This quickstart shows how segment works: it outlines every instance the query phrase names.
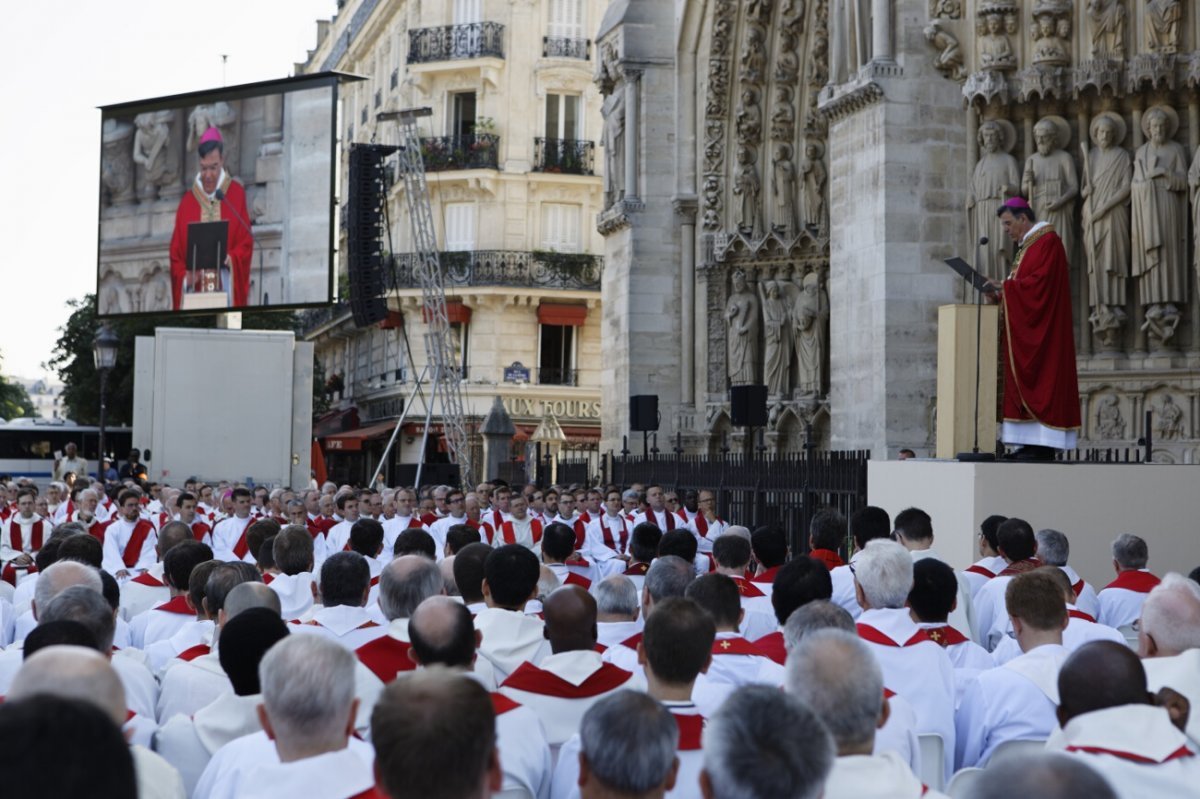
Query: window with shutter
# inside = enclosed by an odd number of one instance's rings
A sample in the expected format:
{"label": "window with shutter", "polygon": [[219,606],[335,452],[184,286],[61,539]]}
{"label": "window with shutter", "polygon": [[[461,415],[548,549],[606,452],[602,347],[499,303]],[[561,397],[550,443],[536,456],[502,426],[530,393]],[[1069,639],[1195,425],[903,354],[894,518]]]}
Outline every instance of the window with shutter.
{"label": "window with shutter", "polygon": [[548,33],[550,37],[575,38],[584,38],[583,29],[583,0],[551,0]]}
{"label": "window with shutter", "polygon": [[542,243],[543,249],[567,253],[581,252],[581,207],[577,205],[547,203],[542,205]]}
{"label": "window with shutter", "polygon": [[475,249],[475,207],[473,203],[449,203],[444,206],[444,219],[445,227],[444,250],[449,251],[469,251]]}

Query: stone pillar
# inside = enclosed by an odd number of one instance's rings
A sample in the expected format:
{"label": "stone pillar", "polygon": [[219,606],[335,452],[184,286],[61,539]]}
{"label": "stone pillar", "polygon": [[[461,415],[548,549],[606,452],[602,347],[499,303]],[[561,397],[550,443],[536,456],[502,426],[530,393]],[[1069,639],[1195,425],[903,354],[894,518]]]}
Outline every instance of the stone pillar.
{"label": "stone pillar", "polygon": [[697,208],[695,200],[685,201],[677,199],[674,207],[681,218],[680,233],[681,254],[680,263],[681,298],[680,303],[681,327],[681,354],[680,371],[681,403],[685,405],[693,404],[695,396],[695,321],[696,317],[695,300],[695,241],[695,224]]}
{"label": "stone pillar", "polygon": [[[1147,341],[1146,333],[1142,326],[1145,321],[1144,308],[1141,304],[1135,278],[1131,277],[1129,284],[1129,295],[1132,299],[1134,310],[1134,317],[1133,324],[1134,336],[1133,353],[1139,355],[1145,355],[1147,351]],[[1139,97],[1135,102],[1132,111],[1132,123],[1130,131],[1132,141],[1128,148],[1132,154],[1145,143],[1142,127],[1143,103]]]}
{"label": "stone pillar", "polygon": [[511,443],[516,429],[504,405],[501,397],[496,395],[491,407],[480,428],[485,444],[485,469],[481,477],[488,480],[499,475],[501,464],[508,462]]}
{"label": "stone pillar", "polygon": [[625,199],[637,200],[640,196],[638,180],[638,151],[641,144],[639,121],[639,94],[641,70],[627,70],[623,90],[625,94]]}
{"label": "stone pillar", "polygon": [[892,44],[893,11],[892,6],[893,0],[872,0],[872,61],[884,64],[890,64],[894,63]]}

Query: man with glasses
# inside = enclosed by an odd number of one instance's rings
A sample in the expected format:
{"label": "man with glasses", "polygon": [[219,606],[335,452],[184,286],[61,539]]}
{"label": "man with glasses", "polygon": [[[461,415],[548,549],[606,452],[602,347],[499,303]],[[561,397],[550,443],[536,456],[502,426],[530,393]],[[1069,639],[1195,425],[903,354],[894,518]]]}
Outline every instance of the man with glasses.
{"label": "man with glasses", "polygon": [[465,508],[465,495],[460,489],[451,489],[444,495],[449,514],[439,519],[429,526],[429,531],[435,541],[438,560],[443,558],[449,528],[454,525],[469,523]]}

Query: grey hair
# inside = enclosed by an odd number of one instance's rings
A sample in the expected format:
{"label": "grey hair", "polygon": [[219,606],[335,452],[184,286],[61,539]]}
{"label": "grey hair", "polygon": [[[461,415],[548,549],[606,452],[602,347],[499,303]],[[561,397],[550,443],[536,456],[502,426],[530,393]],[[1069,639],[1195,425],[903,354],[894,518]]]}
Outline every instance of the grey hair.
{"label": "grey hair", "polygon": [[1138,536],[1128,533],[1123,533],[1113,541],[1111,549],[1113,558],[1124,569],[1144,569],[1148,561],[1148,548],[1146,542]]}
{"label": "grey hair", "polygon": [[120,726],[125,723],[127,712],[125,691],[120,678],[107,657],[92,649],[80,646],[54,645],[38,651],[28,657],[16,674],[8,691],[8,700],[15,700],[40,694],[79,700],[97,706]]}
{"label": "grey hair", "polygon": [[89,487],[82,490],[79,494],[79,499],[81,500],[87,495],[94,499],[99,500],[99,492],[94,489]]}
{"label": "grey hair", "polygon": [[729,525],[722,534],[725,535],[737,535],[749,541],[752,539],[751,532],[747,527],[739,525]]}
{"label": "grey hair", "polygon": [[828,600],[814,600],[793,611],[785,623],[783,630],[785,648],[789,653],[795,650],[806,635],[819,630],[833,629],[852,633],[856,631],[855,621],[849,612],[840,606]]}
{"label": "grey hair", "polygon": [[616,574],[608,577],[596,584],[593,590],[596,600],[598,613],[631,617],[636,617],[639,609],[639,599],[637,589],[633,582],[627,576]]}
{"label": "grey hair", "polygon": [[863,549],[855,564],[855,580],[862,587],[863,593],[871,607],[876,609],[904,607],[914,582],[912,557],[902,545],[887,539],[872,539]]}
{"label": "grey hair", "polygon": [[663,785],[675,762],[679,735],[678,727],[670,711],[644,693],[626,689],[615,692],[592,705],[583,716],[580,731],[582,754],[586,759],[589,770],[601,784],[613,791],[628,794],[644,794]]}
{"label": "grey hair", "polygon": [[114,609],[100,592],[84,585],[75,585],[58,593],[43,607],[39,605],[38,624],[64,620],[76,621],[84,625],[96,638],[98,650],[103,653],[111,653],[115,631],[115,623]]}
{"label": "grey hair", "polygon": [[70,521],[61,523],[52,529],[51,539],[61,539],[76,535],[87,534],[87,529],[82,523],[75,521]]}
{"label": "grey hair", "polygon": [[1117,799],[1117,795],[1105,779],[1081,759],[1058,753],[1037,753],[1010,758],[1001,758],[988,766],[986,779],[974,780],[962,795],[964,799],[1007,799],[1014,796],[1036,796],[1040,799],[1072,799],[1085,796],[1091,799]]}
{"label": "grey hair", "polygon": [[1200,585],[1178,573],[1168,573],[1147,595],[1141,609],[1140,629],[1145,635],[1152,636],[1158,648],[1164,653],[1173,654],[1200,647]]}
{"label": "grey hair", "polygon": [[348,649],[321,636],[296,634],[282,639],[269,650],[258,666],[264,704],[277,737],[285,741],[287,745],[315,749],[330,749],[344,746],[347,724],[355,690],[355,657]]}
{"label": "grey hair", "polygon": [[101,595],[103,591],[103,583],[98,571],[89,565],[74,561],[57,561],[39,574],[35,587],[34,602],[38,610],[35,616],[42,622],[42,614],[54,598],[63,591],[73,586],[83,586]]}
{"label": "grey hair", "polygon": [[810,632],[788,656],[786,684],[787,690],[809,706],[823,721],[841,750],[870,743],[874,737],[883,705],[883,680],[881,670],[872,653],[856,634],[838,629],[825,629]]}
{"label": "grey hair", "polygon": [[245,582],[237,585],[226,595],[223,607],[227,621],[247,610],[254,608],[265,608],[280,616],[282,612],[280,595],[264,583],[254,582]]}
{"label": "grey hair", "polygon": [[648,570],[643,584],[654,603],[670,597],[682,597],[695,576],[694,566],[676,555],[666,555],[655,559]]}
{"label": "grey hair", "polygon": [[816,799],[821,795],[836,754],[832,736],[813,712],[795,697],[764,685],[748,685],[733,691],[710,720],[704,733],[704,769],[710,779],[713,799],[775,799],[786,796],[792,799]]}
{"label": "grey hair", "polygon": [[1043,564],[1061,567],[1067,565],[1070,551],[1069,541],[1066,535],[1056,530],[1050,529],[1044,529],[1036,532],[1037,550],[1037,557]]}
{"label": "grey hair", "polygon": [[379,606],[388,620],[410,617],[413,611],[427,598],[440,594],[444,587],[444,579],[438,566],[435,562],[418,555],[407,555],[394,559],[383,568],[379,583]]}
{"label": "grey hair", "polygon": [[628,500],[632,500],[636,501],[640,499],[640,495],[638,491],[634,489],[626,489],[621,495],[622,501]]}

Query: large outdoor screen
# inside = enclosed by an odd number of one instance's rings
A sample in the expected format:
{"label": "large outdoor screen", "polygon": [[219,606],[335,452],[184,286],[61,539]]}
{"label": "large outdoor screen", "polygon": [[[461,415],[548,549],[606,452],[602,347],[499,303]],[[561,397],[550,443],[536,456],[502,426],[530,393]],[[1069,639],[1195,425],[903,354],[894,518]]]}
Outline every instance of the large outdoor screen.
{"label": "large outdoor screen", "polygon": [[213,313],[250,308],[292,308],[328,303],[332,297],[333,205],[338,75],[321,74],[102,107],[97,312],[104,317],[132,314]]}

